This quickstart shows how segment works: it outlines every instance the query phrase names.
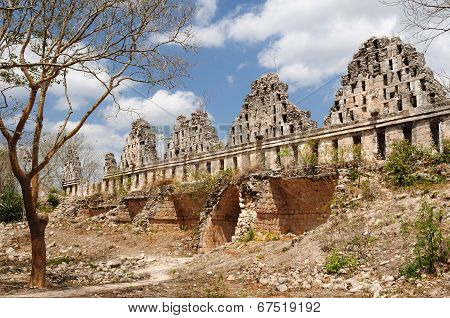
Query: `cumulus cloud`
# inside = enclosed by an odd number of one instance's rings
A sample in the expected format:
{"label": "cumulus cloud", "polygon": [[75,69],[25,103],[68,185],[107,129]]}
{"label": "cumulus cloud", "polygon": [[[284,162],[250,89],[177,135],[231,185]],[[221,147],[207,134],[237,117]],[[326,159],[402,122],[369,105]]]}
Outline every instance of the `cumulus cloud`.
{"label": "cumulus cloud", "polygon": [[[101,124],[85,123],[79,132],[85,136],[88,143],[95,147],[95,148],[99,154],[105,154],[109,152],[115,153],[116,155],[120,153],[125,142],[126,134],[121,134],[116,130],[106,125]],[[47,124],[49,128],[50,126],[50,131],[54,133],[58,132],[58,128],[62,125],[62,122],[51,122]],[[68,130],[72,129],[76,126],[77,122],[73,121],[69,121],[67,124],[67,128]]]}
{"label": "cumulus cloud", "polygon": [[138,97],[122,97],[117,99],[120,108],[116,105],[112,104],[106,107],[103,116],[109,125],[119,129],[129,129],[132,121],[139,118],[143,118],[155,126],[168,126],[173,125],[178,115],[189,115],[194,111],[203,106],[203,98],[190,91],[176,91],[172,93],[166,90],[159,90],[149,99]]}
{"label": "cumulus cloud", "polygon": [[[320,83],[325,79],[344,71],[353,54],[362,42],[372,36],[383,36],[402,35],[401,19],[402,13],[400,9],[395,7],[388,7],[377,1],[341,0],[324,0],[320,1],[310,0],[266,0],[263,4],[247,8],[247,10],[239,10],[210,25],[196,28],[198,44],[207,47],[222,47],[228,42],[236,42],[246,45],[251,45],[257,43],[264,43],[264,47],[258,55],[258,63],[265,68],[273,70],[277,67],[282,79],[290,84],[291,90]],[[450,40],[442,38],[439,44],[434,43],[427,53],[429,60],[448,61],[448,52],[450,48]],[[432,68],[437,68],[431,63]],[[448,66],[442,66],[449,70]]]}
{"label": "cumulus cloud", "polygon": [[217,0],[197,0],[196,5],[197,10],[195,16],[195,20],[196,24],[201,25],[207,25],[215,15],[216,14],[217,6]]}

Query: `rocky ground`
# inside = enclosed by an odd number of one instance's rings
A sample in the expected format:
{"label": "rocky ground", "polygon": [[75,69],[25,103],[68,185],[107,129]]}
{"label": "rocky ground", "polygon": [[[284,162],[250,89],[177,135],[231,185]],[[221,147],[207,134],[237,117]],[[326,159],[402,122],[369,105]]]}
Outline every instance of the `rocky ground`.
{"label": "rocky ground", "polygon": [[[0,226],[0,295],[7,295],[81,297],[306,297],[450,297],[449,262],[439,265],[436,275],[424,275],[418,279],[406,278],[399,273],[399,269],[412,258],[415,239],[413,224],[422,202],[426,201],[444,211],[444,234],[449,236],[450,183],[406,190],[393,189],[386,186],[377,174],[352,182],[344,174],[340,181],[330,217],[326,223],[300,236],[259,234],[253,241],[230,243],[207,253],[199,253],[192,248],[195,235],[192,231],[182,231],[176,228],[152,228],[145,232],[137,230],[130,224],[119,224],[100,218],[63,218],[52,215],[47,231],[49,288],[45,291],[30,291],[26,289],[29,261],[28,229],[24,223]],[[324,267],[331,254],[344,256],[352,262],[335,273],[331,273]]]}

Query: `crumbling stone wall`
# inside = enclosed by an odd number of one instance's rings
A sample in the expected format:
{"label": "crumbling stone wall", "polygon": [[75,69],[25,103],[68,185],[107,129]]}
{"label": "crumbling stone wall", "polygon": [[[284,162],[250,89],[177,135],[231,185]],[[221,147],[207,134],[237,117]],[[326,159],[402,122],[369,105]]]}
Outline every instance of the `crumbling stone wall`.
{"label": "crumbling stone wall", "polygon": [[[133,220],[134,225],[141,228],[145,228],[151,225],[156,225],[160,224],[167,225],[175,225],[181,228],[191,228],[197,225],[199,221],[200,213],[206,200],[206,195],[193,196],[187,193],[177,193],[172,185],[163,185],[153,189],[146,196],[145,194],[146,202],[141,211],[137,214]],[[143,202],[142,200],[139,203],[141,207]]]}
{"label": "crumbling stone wall", "polygon": [[216,184],[216,189],[209,197],[201,216],[199,231],[200,231],[199,244],[200,248],[207,250],[244,237],[252,227],[257,232],[270,232],[276,234],[286,234],[290,233],[298,235],[312,229],[325,222],[330,214],[330,208],[337,184],[338,176],[334,173],[329,173],[312,177],[298,176],[295,172],[290,175],[271,173],[261,173],[248,176],[234,184],[224,182]]}
{"label": "crumbling stone wall", "polygon": [[273,73],[268,73],[252,83],[251,88],[251,92],[246,96],[244,104],[239,114],[234,121],[228,135],[228,147],[245,144],[265,138],[284,136],[298,132],[305,131],[316,128],[317,124],[310,117],[310,112],[300,110],[288,100],[288,85],[280,81],[278,75]]}
{"label": "crumbling stone wall", "polygon": [[154,131],[148,122],[142,119],[140,119],[133,122],[131,131],[126,140],[126,144],[121,155],[121,159],[120,168],[123,169],[138,167],[152,163],[158,160],[156,148],[156,136]]}
{"label": "crumbling stone wall", "polygon": [[380,116],[409,110],[409,109],[429,107],[447,99],[444,89],[434,78],[432,72],[425,64],[424,56],[412,46],[403,42],[399,37],[390,38],[383,37],[379,38],[372,38],[363,43],[348,66],[348,73],[341,78],[342,87],[336,92],[334,104],[324,122],[324,127],[366,120]]}
{"label": "crumbling stone wall", "polygon": [[167,144],[166,152],[164,156],[165,159],[170,159],[181,158],[190,155],[209,152],[220,148],[220,142],[217,133],[210,120],[206,112],[199,110],[192,113],[190,118],[186,118],[185,116],[178,116],[170,138]]}
{"label": "crumbling stone wall", "polygon": [[80,180],[82,175],[81,174],[81,163],[79,157],[77,153],[74,149],[69,149],[67,156],[66,161],[64,164],[64,180],[62,181],[66,182]]}

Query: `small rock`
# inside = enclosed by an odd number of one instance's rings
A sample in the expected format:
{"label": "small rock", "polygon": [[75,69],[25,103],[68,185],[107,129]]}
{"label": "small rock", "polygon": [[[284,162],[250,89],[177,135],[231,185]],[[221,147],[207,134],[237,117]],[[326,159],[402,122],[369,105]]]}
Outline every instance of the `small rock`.
{"label": "small rock", "polygon": [[311,285],[306,281],[304,281],[302,285],[302,288],[305,289],[310,289],[311,287]]}
{"label": "small rock", "polygon": [[385,275],[382,277],[382,281],[385,282],[390,282],[394,281],[394,277],[390,275]]}
{"label": "small rock", "polygon": [[110,268],[115,268],[120,267],[121,263],[120,259],[115,259],[108,261],[106,264],[107,267]]}
{"label": "small rock", "polygon": [[287,291],[288,288],[287,287],[285,284],[278,284],[276,287],[276,288],[279,292],[283,292]]}
{"label": "small rock", "polygon": [[283,284],[287,282],[288,281],[287,277],[279,277],[278,279],[278,283],[281,284]]}
{"label": "small rock", "polygon": [[374,298],[378,298],[382,289],[380,284],[379,281],[374,281],[369,289],[369,290],[373,295]]}
{"label": "small rock", "polygon": [[207,274],[208,275],[213,275],[213,272],[212,271],[208,271]]}
{"label": "small rock", "polygon": [[6,254],[7,256],[14,255],[16,251],[15,250],[14,248],[10,247],[7,249],[6,250]]}
{"label": "small rock", "polygon": [[266,278],[260,278],[259,281],[260,284],[265,285],[269,284],[269,280]]}
{"label": "small rock", "polygon": [[234,275],[230,275],[227,277],[227,281],[234,281],[236,279]]}

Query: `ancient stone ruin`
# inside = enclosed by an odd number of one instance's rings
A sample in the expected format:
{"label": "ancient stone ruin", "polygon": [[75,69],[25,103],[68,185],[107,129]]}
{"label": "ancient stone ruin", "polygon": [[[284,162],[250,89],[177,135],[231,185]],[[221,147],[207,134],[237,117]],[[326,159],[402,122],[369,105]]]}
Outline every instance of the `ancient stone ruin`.
{"label": "ancient stone ruin", "polygon": [[104,169],[104,173],[105,175],[116,172],[117,168],[118,170],[117,163],[115,157],[113,153],[107,153],[105,156]]}
{"label": "ancient stone ruin", "polygon": [[190,155],[205,153],[219,149],[220,147],[219,139],[215,130],[206,112],[199,110],[192,113],[190,118],[181,115],[177,117],[172,133],[168,142],[166,151],[164,158],[169,160],[179,158],[183,158]]}
{"label": "ancient stone ruin", "polygon": [[[407,140],[411,143],[431,147],[442,152],[444,139],[450,138],[450,99],[426,65],[423,55],[399,38],[370,38],[360,48],[349,65],[323,128],[317,128],[315,122],[310,119],[310,113],[299,109],[288,100],[287,84],[282,83],[276,74],[269,73],[254,82],[239,114],[230,128],[227,147],[221,147],[216,133],[206,113],[201,111],[194,112],[190,118],[179,116],[167,145],[163,160],[158,160],[155,144],[155,134],[148,123],[143,120],[134,122],[118,167],[113,154],[105,156],[104,176],[101,184],[91,185],[81,182],[78,158],[73,154],[66,164],[63,188],[70,197],[86,197],[94,193],[114,196],[119,190],[127,193],[114,217],[132,221],[135,226],[147,225],[198,227],[198,244],[201,248],[210,249],[245,236],[249,229],[284,234],[301,234],[323,223],[329,217],[331,201],[341,178],[332,167],[337,160],[347,163],[357,156],[367,164],[383,163],[396,140]],[[176,192],[170,184],[179,184],[184,189],[196,183],[195,174],[213,175],[218,178],[214,190],[201,197],[188,193]],[[242,172],[240,179],[225,182],[222,178],[229,171]],[[119,216],[128,213],[126,218]]]}
{"label": "ancient stone ruin", "polygon": [[120,168],[123,169],[133,168],[143,166],[154,162],[158,160],[156,148],[156,135],[149,123],[142,119],[133,121],[131,131],[127,138],[126,143],[121,156]]}
{"label": "ancient stone ruin", "polygon": [[252,83],[251,88],[251,92],[246,96],[245,101],[240,113],[233,122],[228,137],[228,146],[244,145],[265,138],[284,136],[316,128],[317,124],[310,118],[310,111],[303,111],[298,108],[288,100],[288,85],[280,81],[278,75],[270,72]]}
{"label": "ancient stone ruin", "polygon": [[446,101],[446,94],[442,86],[435,80],[431,71],[425,64],[424,55],[409,44],[404,43],[399,37],[390,38],[383,37],[381,38],[372,38],[363,43],[348,66],[348,73],[342,77],[342,86],[336,93],[335,101],[328,116],[323,125],[330,126],[346,123],[353,123],[371,119],[375,117],[406,111],[416,108],[425,108],[437,103]]}
{"label": "ancient stone ruin", "polygon": [[64,165],[64,182],[68,182],[79,181],[81,180],[81,163],[78,154],[75,150],[71,148],[71,149],[68,150],[66,161]]}

